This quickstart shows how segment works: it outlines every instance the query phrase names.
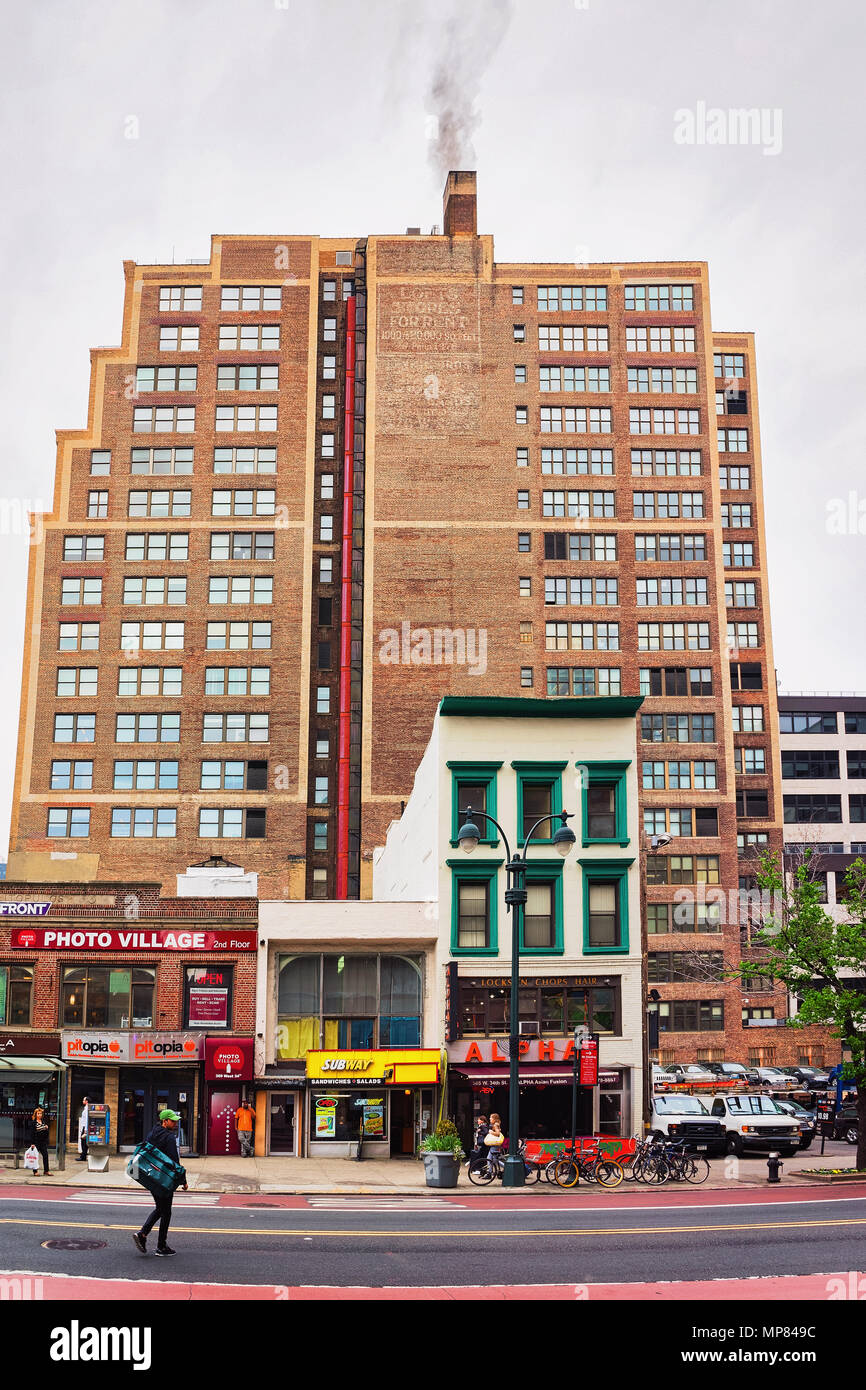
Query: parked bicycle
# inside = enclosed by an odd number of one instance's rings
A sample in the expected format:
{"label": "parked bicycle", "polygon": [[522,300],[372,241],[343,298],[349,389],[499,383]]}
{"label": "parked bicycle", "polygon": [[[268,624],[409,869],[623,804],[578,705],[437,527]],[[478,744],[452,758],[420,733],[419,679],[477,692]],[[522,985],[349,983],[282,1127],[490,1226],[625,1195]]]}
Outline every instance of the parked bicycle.
{"label": "parked bicycle", "polygon": [[[471,1159],[468,1174],[470,1181],[477,1185],[487,1185],[497,1178],[503,1179],[506,1155],[501,1149],[492,1149],[481,1162],[473,1165]],[[525,1141],[521,1141],[518,1147],[518,1153],[524,1164],[524,1184],[529,1185],[539,1181],[541,1174],[541,1167],[535,1160],[527,1159],[525,1153]]]}
{"label": "parked bicycle", "polygon": [[558,1186],[569,1188],[577,1185],[580,1179],[597,1182],[602,1186],[610,1188],[620,1186],[624,1176],[623,1169],[619,1162],[601,1153],[596,1140],[580,1141],[574,1150],[569,1146],[557,1161],[553,1171],[554,1180]]}

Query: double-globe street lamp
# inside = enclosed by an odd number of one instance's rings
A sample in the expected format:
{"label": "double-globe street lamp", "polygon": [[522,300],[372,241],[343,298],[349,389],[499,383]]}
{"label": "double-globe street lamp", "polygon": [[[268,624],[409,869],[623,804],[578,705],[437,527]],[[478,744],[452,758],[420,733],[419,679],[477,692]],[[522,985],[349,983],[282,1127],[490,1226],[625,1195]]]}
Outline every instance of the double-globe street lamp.
{"label": "double-globe street lamp", "polygon": [[553,835],[552,843],[559,854],[565,859],[577,841],[575,835],[566,822],[572,818],[571,813],[561,812],[539,818],[525,836],[522,853],[512,855],[507,837],[500,823],[485,812],[475,812],[469,807],[460,813],[465,820],[456,837],[461,848],[467,855],[476,849],[482,834],[472,818],[477,814],[496,828],[504,841],[507,859],[505,903],[512,915],[511,988],[509,1046],[509,1088],[508,1151],[503,1174],[503,1188],[524,1186],[525,1170],[519,1151],[519,968],[524,909],[527,901],[526,876],[527,850],[532,837],[539,826],[549,821],[559,821],[560,825]]}

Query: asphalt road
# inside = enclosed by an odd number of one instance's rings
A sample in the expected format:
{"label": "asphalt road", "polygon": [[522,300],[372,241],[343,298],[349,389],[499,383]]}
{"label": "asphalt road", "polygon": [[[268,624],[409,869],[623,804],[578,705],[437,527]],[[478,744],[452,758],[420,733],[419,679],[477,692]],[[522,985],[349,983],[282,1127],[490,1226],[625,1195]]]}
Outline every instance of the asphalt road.
{"label": "asphalt road", "polygon": [[[556,1201],[516,1210],[439,1207],[305,1209],[262,1205],[184,1206],[176,1211],[169,1239],[179,1254],[168,1261],[138,1254],[130,1238],[148,1208],[146,1202],[132,1210],[128,1202],[43,1200],[35,1194],[15,1201],[0,1195],[0,1261],[4,1269],[74,1274],[86,1277],[310,1286],[467,1285],[499,1283],[544,1284],[710,1279],[862,1269],[866,1235],[866,1197],[805,1198],[803,1189],[773,1199],[732,1200],[729,1193],[709,1192],[700,1206],[673,1206],[650,1194],[640,1203],[581,1210]],[[45,1249],[45,1240],[102,1241],[101,1249]]]}

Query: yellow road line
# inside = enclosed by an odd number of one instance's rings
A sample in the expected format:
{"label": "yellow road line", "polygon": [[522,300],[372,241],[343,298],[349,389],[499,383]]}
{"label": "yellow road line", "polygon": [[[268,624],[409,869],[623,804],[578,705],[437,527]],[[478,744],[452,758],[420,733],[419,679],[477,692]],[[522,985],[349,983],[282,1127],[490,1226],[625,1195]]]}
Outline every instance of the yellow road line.
{"label": "yellow road line", "polygon": [[[583,1228],[561,1229],[517,1228],[497,1230],[474,1230],[462,1228],[448,1231],[400,1231],[388,1230],[320,1229],[313,1226],[297,1229],[210,1227],[199,1226],[187,1227],[173,1224],[171,1229],[174,1233],[289,1237],[302,1236],[355,1237],[387,1239],[412,1238],[418,1239],[478,1237],[536,1236],[660,1235],[728,1232],[777,1229],[823,1228],[866,1224],[865,1218],[741,1223],[695,1226],[650,1226],[615,1228]],[[0,1224],[13,1224],[63,1229],[135,1231],[138,1226],[115,1223],[98,1223],[0,1218]]]}

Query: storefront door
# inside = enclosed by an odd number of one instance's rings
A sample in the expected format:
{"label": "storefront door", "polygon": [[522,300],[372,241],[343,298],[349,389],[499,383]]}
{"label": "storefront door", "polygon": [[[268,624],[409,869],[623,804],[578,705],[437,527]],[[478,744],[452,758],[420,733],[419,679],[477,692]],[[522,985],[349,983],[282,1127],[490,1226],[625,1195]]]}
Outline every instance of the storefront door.
{"label": "storefront door", "polygon": [[208,1133],[207,1154],[236,1155],[240,1154],[240,1147],[235,1128],[234,1115],[240,1104],[241,1094],[239,1089],[210,1089],[209,1102]]}
{"label": "storefront door", "polygon": [[194,1089],[194,1079],[191,1073],[171,1073],[129,1069],[121,1073],[119,1132],[120,1152],[131,1152],[157,1124],[160,1111],[167,1108],[175,1111],[181,1116],[176,1135],[180,1153],[189,1153],[192,1145],[191,1117]]}
{"label": "storefront door", "polygon": [[270,1113],[270,1133],[269,1152],[273,1154],[287,1154],[294,1155],[296,1151],[295,1131],[296,1101],[296,1093],[274,1092],[269,1095],[268,1101]]}
{"label": "storefront door", "polygon": [[392,1157],[413,1156],[415,1147],[415,1116],[417,1092],[410,1090],[395,1089],[390,1092],[390,1153]]}

